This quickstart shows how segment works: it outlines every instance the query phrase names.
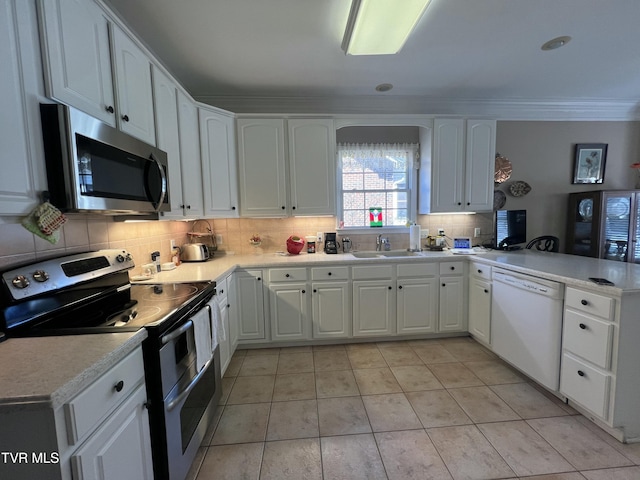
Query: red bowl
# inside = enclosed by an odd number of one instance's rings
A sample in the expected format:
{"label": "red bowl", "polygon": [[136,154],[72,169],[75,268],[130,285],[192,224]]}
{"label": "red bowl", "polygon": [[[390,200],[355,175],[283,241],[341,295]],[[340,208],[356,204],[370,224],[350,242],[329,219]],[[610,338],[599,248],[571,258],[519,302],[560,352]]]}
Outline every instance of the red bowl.
{"label": "red bowl", "polygon": [[286,242],[287,250],[290,254],[299,254],[302,250],[304,248],[305,242],[302,238],[298,241],[294,241],[291,236],[289,237]]}

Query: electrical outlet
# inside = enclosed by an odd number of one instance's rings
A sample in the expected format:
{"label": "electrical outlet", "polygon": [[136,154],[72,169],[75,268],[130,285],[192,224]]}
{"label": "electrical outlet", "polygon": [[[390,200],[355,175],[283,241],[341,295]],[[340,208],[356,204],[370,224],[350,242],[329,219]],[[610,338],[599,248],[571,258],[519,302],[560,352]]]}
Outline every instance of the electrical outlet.
{"label": "electrical outlet", "polygon": [[420,234],[420,238],[424,239],[429,237],[429,229],[421,229]]}
{"label": "electrical outlet", "polygon": [[317,246],[316,248],[318,248],[318,245],[322,245],[323,243],[323,232],[317,232],[316,238]]}
{"label": "electrical outlet", "polygon": [[475,227],[474,230],[474,237],[479,237],[481,234],[481,228],[477,227]]}
{"label": "electrical outlet", "polygon": [[216,244],[218,245],[222,245],[223,243],[223,238],[222,234],[216,234],[215,239],[216,237]]}
{"label": "electrical outlet", "polygon": [[176,248],[176,244],[175,239],[171,239],[170,242],[170,249],[172,250]]}
{"label": "electrical outlet", "polygon": [[438,228],[438,234],[439,236],[443,236],[445,235],[445,231],[444,228]]}

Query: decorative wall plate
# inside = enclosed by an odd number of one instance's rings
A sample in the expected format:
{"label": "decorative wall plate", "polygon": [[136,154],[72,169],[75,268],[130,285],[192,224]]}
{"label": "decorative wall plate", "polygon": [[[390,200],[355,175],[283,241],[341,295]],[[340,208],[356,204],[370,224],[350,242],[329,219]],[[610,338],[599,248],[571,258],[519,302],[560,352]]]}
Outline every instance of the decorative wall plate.
{"label": "decorative wall plate", "polygon": [[588,222],[592,220],[593,210],[593,200],[590,198],[586,198],[581,200],[578,206],[578,211],[581,217],[582,217],[582,221]]}
{"label": "decorative wall plate", "polygon": [[509,186],[509,190],[511,194],[515,197],[521,197],[525,195],[531,191],[531,187],[526,182],[522,181],[516,181]]}
{"label": "decorative wall plate", "polygon": [[495,161],[495,165],[494,182],[498,184],[502,183],[509,179],[512,173],[512,165],[508,158],[502,156],[498,153],[496,153]]}
{"label": "decorative wall plate", "polygon": [[502,191],[498,190],[494,190],[493,210],[498,210],[502,208],[505,204],[506,202],[506,194]]}

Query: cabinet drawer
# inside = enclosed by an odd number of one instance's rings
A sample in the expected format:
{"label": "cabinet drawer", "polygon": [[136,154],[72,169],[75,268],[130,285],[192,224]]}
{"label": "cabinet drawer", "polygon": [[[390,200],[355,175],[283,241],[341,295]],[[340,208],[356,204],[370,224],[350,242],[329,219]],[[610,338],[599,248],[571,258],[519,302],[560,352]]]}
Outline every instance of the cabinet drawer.
{"label": "cabinet drawer", "polygon": [[322,280],[348,280],[348,267],[337,267],[315,267],[311,269],[311,279],[315,281]]}
{"label": "cabinet drawer", "polygon": [[565,310],[564,320],[563,343],[563,348],[589,361],[602,368],[608,369],[610,365],[612,342],[614,327],[612,323],[602,321],[580,312],[576,312],[572,310]]}
{"label": "cabinet drawer", "polygon": [[567,396],[606,420],[607,415],[611,375],[603,373],[594,368],[587,365],[569,354],[565,353],[562,358],[560,392]]}
{"label": "cabinet drawer", "polygon": [[440,263],[439,270],[440,275],[459,274],[463,273],[464,269],[464,262],[460,261],[456,261],[452,262],[444,262]]}
{"label": "cabinet drawer", "polygon": [[270,282],[306,281],[307,279],[307,272],[306,268],[278,268],[274,269],[269,269],[268,276]]}
{"label": "cabinet drawer", "polygon": [[353,267],[352,274],[354,280],[365,279],[389,279],[393,277],[393,271],[395,267],[394,265],[376,265],[374,266],[357,266]]}
{"label": "cabinet drawer", "polygon": [[565,296],[565,306],[566,306],[607,319],[612,320],[613,318],[613,313],[614,299],[609,297],[577,289],[567,286]]}
{"label": "cabinet drawer", "polygon": [[437,263],[414,263],[410,264],[399,264],[397,267],[397,273],[398,277],[414,277],[433,276],[437,275],[439,271]]}
{"label": "cabinet drawer", "polygon": [[492,269],[491,266],[476,262],[470,262],[470,274],[476,277],[482,278],[487,280],[491,280],[491,273]]}
{"label": "cabinet drawer", "polygon": [[142,352],[140,347],[131,353],[73,399],[64,406],[69,443],[74,444],[95,428],[96,424],[110,411],[127,398],[130,393],[144,380],[144,370]]}

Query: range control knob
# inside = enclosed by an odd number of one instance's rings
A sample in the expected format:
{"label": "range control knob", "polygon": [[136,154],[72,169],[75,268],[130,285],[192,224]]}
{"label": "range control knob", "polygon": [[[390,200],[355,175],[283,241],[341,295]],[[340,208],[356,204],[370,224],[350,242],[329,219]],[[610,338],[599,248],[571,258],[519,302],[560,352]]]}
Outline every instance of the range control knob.
{"label": "range control knob", "polygon": [[46,282],[49,278],[49,274],[43,270],[38,270],[33,273],[33,279],[38,282]]}
{"label": "range control knob", "polygon": [[17,275],[12,281],[13,286],[16,288],[23,289],[29,286],[29,280],[23,275]]}
{"label": "range control knob", "polygon": [[125,257],[122,255],[120,254],[116,256],[116,261],[119,263],[123,263],[125,261]]}

